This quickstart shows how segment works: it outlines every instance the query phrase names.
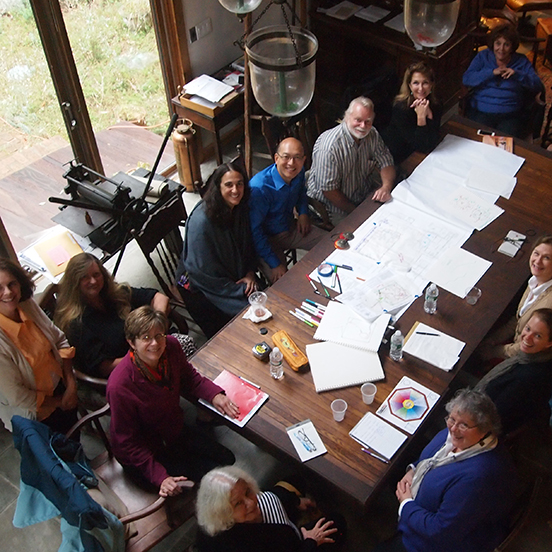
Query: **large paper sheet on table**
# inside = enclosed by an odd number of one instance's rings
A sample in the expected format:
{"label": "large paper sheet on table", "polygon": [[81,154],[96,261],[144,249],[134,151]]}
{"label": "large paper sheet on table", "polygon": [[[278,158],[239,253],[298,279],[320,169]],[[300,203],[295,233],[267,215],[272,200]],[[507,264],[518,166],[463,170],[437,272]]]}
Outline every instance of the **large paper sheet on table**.
{"label": "large paper sheet on table", "polygon": [[447,250],[428,268],[425,274],[427,279],[461,298],[465,298],[467,293],[481,278],[492,264],[491,262],[475,255],[463,249],[454,247]]}

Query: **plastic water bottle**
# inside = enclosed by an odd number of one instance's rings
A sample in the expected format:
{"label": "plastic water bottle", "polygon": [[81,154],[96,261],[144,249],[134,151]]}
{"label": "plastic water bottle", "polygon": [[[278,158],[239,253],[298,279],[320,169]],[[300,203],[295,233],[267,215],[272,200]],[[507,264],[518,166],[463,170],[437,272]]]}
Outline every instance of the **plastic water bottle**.
{"label": "plastic water bottle", "polygon": [[425,294],[424,311],[429,314],[433,315],[437,310],[437,300],[439,293],[437,286],[433,283],[431,283],[426,290]]}
{"label": "plastic water bottle", "polygon": [[404,338],[400,330],[397,330],[392,336],[390,342],[390,356],[392,360],[397,361],[401,361],[403,357],[403,350]]}
{"label": "plastic water bottle", "polygon": [[283,359],[283,355],[278,347],[274,347],[269,357],[270,369],[270,374],[273,379],[279,380],[283,378],[284,374],[283,365],[282,363]]}

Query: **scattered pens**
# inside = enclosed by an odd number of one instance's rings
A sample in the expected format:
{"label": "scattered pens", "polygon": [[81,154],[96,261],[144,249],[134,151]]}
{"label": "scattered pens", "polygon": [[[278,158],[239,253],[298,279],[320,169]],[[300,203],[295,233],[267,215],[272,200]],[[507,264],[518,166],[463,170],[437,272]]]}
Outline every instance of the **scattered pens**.
{"label": "scattered pens", "polygon": [[417,330],[416,334],[420,335],[435,336],[439,337],[440,335],[440,334],[424,332],[418,332]]}
{"label": "scattered pens", "polygon": [[320,279],[320,277],[318,277],[318,280],[322,287],[325,294],[327,298],[331,300],[331,297],[326,286],[324,285]]}
{"label": "scattered pens", "polygon": [[342,288],[339,276],[340,275],[336,272],[337,281],[339,288],[339,293],[342,294]]}
{"label": "scattered pens", "polygon": [[377,454],[365,448],[360,449],[365,453],[387,464],[389,463],[389,460],[388,460],[384,457]]}
{"label": "scattered pens", "polygon": [[352,272],[353,268],[351,266],[345,265],[340,265],[332,263],[326,263],[338,268],[342,268],[347,270],[351,270]]}
{"label": "scattered pens", "polygon": [[313,289],[315,294],[320,295],[320,293],[317,288],[315,284],[311,278],[307,273],[306,276]]}
{"label": "scattered pens", "polygon": [[296,313],[296,312],[289,310],[288,312],[293,316],[299,320],[305,323],[311,327],[314,327],[314,324],[306,320]]}
{"label": "scattered pens", "polygon": [[249,384],[253,386],[258,389],[260,389],[260,386],[245,378],[241,376],[239,376],[240,379]]}
{"label": "scattered pens", "polygon": [[295,312],[296,314],[306,321],[311,323],[318,327],[319,324],[319,320],[317,320],[308,314],[296,307]]}
{"label": "scattered pens", "polygon": [[325,306],[310,299],[305,299],[305,302],[314,306],[323,312],[327,309],[326,308]]}

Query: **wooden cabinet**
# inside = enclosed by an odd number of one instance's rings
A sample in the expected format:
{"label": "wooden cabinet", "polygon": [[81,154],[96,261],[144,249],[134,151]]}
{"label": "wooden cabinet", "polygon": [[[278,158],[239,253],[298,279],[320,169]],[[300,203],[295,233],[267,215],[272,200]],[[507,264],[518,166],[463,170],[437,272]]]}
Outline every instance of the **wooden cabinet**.
{"label": "wooden cabinet", "polygon": [[[343,110],[344,94],[348,88],[357,86],[371,74],[385,68],[395,71],[401,80],[405,69],[414,61],[426,59],[436,72],[436,92],[447,109],[454,105],[461,87],[462,75],[470,63],[473,53],[473,38],[468,34],[475,29],[480,18],[481,0],[462,0],[458,21],[454,33],[448,41],[431,52],[416,50],[407,34],[385,27],[383,23],[402,11],[401,3],[397,1],[390,6],[391,12],[383,21],[372,23],[354,16],[343,22],[317,11],[318,7],[328,7],[329,2],[322,0],[313,0],[311,7],[311,29],[319,41],[319,50],[317,58],[317,92],[320,104],[323,108],[323,125],[327,127],[326,118],[333,118],[332,109],[337,113]],[[357,4],[366,6],[375,3],[368,0],[354,0]]]}

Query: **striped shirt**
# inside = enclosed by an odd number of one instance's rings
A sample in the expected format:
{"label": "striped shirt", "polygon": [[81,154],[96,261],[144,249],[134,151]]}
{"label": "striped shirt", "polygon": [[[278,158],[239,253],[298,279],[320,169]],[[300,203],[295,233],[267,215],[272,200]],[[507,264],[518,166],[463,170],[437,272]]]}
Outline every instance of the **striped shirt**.
{"label": "striped shirt", "polygon": [[365,138],[357,143],[348,130],[344,121],[341,124],[321,134],[314,145],[313,152],[313,158],[308,181],[308,195],[324,203],[330,213],[344,213],[324,197],[323,191],[340,190],[353,204],[358,205],[366,198],[375,186],[374,175],[370,174],[376,169],[380,170],[394,164],[392,156],[377,130],[373,127]]}
{"label": "striped shirt", "polygon": [[294,529],[299,537],[302,539],[302,535],[298,528],[291,522],[279,498],[273,492],[262,492],[257,495],[258,503],[263,519],[263,523],[276,524],[283,524],[288,525]]}

